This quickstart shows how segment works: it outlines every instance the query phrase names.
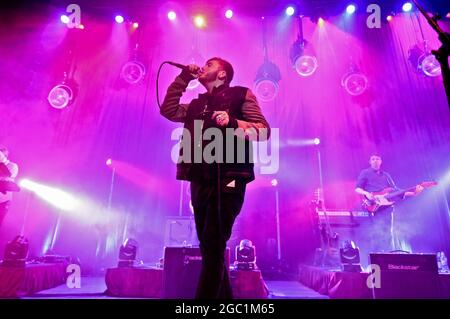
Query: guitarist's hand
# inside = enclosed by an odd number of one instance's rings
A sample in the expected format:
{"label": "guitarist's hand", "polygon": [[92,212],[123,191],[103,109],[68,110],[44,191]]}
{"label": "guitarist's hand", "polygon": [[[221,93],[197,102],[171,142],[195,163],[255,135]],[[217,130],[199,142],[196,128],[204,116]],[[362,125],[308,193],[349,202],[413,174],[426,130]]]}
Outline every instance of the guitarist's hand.
{"label": "guitarist's hand", "polygon": [[369,192],[366,192],[364,195],[367,199],[372,200],[376,199],[375,198],[373,194]]}
{"label": "guitarist's hand", "polygon": [[415,195],[417,195],[421,193],[424,189],[424,187],[420,185],[417,185],[415,191]]}

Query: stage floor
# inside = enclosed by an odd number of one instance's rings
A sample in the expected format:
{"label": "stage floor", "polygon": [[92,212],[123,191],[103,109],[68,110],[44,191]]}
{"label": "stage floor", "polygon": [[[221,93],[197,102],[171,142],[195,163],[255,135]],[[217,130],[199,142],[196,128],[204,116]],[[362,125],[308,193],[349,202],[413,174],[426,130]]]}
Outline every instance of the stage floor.
{"label": "stage floor", "polygon": [[[81,288],[68,288],[65,284],[49,289],[41,291],[30,296],[23,297],[20,299],[131,299],[124,297],[116,297],[105,295],[106,288],[105,277],[81,277]],[[270,293],[268,299],[328,299],[328,296],[324,296],[296,281],[265,281]]]}

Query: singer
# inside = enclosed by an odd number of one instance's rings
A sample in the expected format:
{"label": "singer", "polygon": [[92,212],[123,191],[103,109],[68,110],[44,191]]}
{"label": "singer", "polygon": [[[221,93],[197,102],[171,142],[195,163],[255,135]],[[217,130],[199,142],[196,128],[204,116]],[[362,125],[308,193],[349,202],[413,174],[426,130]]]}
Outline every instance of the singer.
{"label": "singer", "polygon": [[[231,235],[233,224],[243,205],[246,185],[255,178],[253,168],[251,134],[235,135],[231,138],[245,140],[245,154],[237,154],[239,150],[234,149],[234,158],[245,155],[245,161],[228,161],[224,163],[207,161],[203,158],[200,163],[179,161],[177,165],[177,179],[190,181],[191,197],[202,258],[202,268],[196,294],[196,299],[232,299],[232,291],[224,256],[227,242]],[[169,86],[160,111],[163,116],[172,121],[184,123],[184,130],[194,134],[194,121],[200,121],[203,132],[209,128],[217,128],[223,131],[227,128],[232,128],[246,133],[253,132],[258,140],[270,137],[270,127],[262,113],[255,96],[249,88],[237,86],[230,87],[234,72],[232,65],[221,58],[215,57],[208,60],[204,66],[189,65],[185,67],[178,65],[183,70]],[[185,91],[189,82],[197,77],[208,92],[201,94],[188,104],[180,104],[180,98]],[[196,148],[204,149],[211,141],[202,138],[201,143],[190,142],[191,154],[194,154]],[[227,141],[223,141],[223,150],[215,150],[225,153]],[[182,147],[179,154],[183,153]]]}

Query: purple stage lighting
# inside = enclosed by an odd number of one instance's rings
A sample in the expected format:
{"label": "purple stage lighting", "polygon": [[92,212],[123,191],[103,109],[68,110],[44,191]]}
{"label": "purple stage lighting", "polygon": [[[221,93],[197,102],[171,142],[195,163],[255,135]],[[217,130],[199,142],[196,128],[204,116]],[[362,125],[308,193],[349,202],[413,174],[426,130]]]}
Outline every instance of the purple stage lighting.
{"label": "purple stage lighting", "polygon": [[409,2],[407,2],[403,4],[402,9],[405,12],[410,12],[412,9],[412,4]]}
{"label": "purple stage lighting", "polygon": [[287,9],[286,7],[286,12],[285,10],[286,15],[291,16],[295,13],[295,9],[291,6],[290,5]]}
{"label": "purple stage lighting", "polygon": [[61,15],[60,19],[62,23],[63,22],[65,24],[69,23],[70,21],[69,17],[66,15]]}
{"label": "purple stage lighting", "polygon": [[233,16],[233,11],[231,9],[227,9],[229,10],[226,10],[225,15],[226,18],[231,19]]}
{"label": "purple stage lighting", "polygon": [[346,13],[350,15],[354,13],[356,10],[356,6],[353,4],[349,4],[351,5],[348,5],[346,9]]}
{"label": "purple stage lighting", "polygon": [[115,21],[118,23],[123,23],[124,21],[124,20],[123,16],[119,15],[116,15],[115,17]]}

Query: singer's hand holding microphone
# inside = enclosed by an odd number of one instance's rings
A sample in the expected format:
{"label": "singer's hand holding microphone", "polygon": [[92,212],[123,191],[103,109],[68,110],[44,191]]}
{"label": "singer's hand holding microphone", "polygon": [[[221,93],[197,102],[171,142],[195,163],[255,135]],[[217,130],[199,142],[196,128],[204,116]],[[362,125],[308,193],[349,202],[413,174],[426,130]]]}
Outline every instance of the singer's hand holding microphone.
{"label": "singer's hand holding microphone", "polygon": [[193,64],[185,65],[173,62],[167,62],[170,64],[183,70],[182,71],[180,75],[181,79],[182,78],[187,82],[189,82],[194,79],[198,78],[199,74],[200,74],[201,68],[198,66]]}

